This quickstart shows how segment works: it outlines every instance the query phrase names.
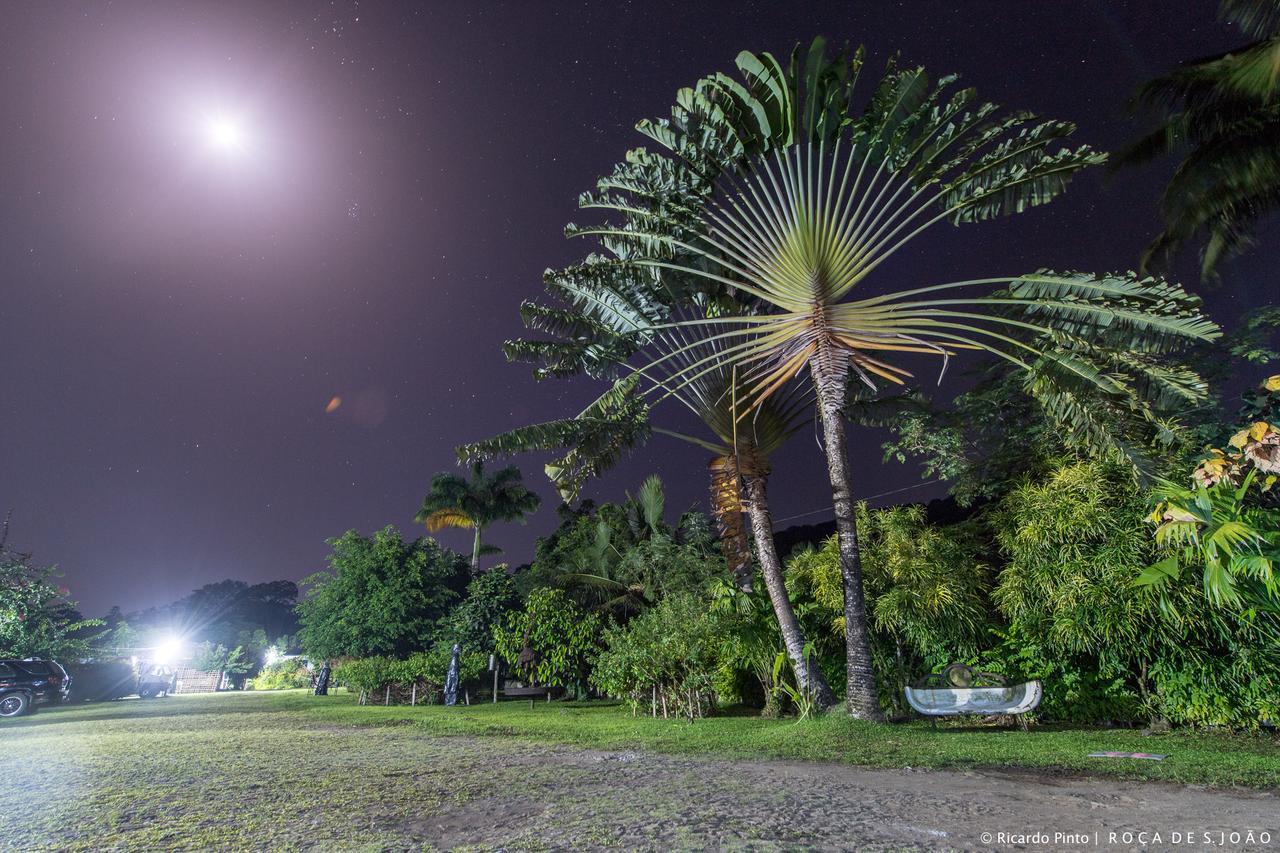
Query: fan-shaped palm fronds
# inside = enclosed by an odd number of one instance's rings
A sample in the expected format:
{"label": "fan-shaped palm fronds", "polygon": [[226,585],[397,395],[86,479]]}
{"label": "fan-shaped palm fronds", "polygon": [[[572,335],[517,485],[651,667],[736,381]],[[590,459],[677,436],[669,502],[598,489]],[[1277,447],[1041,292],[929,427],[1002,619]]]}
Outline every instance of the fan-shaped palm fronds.
{"label": "fan-shaped palm fronds", "polygon": [[414,520],[425,525],[432,532],[448,527],[474,529],[474,539],[471,564],[473,573],[478,571],[480,557],[484,549],[481,539],[483,530],[493,522],[520,520],[537,509],[541,499],[523,485],[521,473],[517,467],[509,466],[490,474],[486,474],[482,461],[472,464],[469,479],[445,472],[433,476],[430,490]]}
{"label": "fan-shaped palm fronds", "polygon": [[[1089,429],[1078,393],[1082,387],[1127,407],[1141,420],[1155,421],[1142,390],[1179,384],[1156,361],[1186,342],[1215,336],[1217,328],[1200,314],[1198,301],[1172,284],[1138,276],[1050,272],[928,285],[888,294],[858,295],[861,284],[888,259],[936,224],[974,222],[1044,204],[1061,192],[1075,172],[1105,159],[1092,149],[1057,147],[1075,127],[978,102],[972,89],[953,90],[954,76],[931,83],[923,69],[889,64],[865,101],[856,101],[865,52],[843,50],[832,56],[821,39],[793,54],[788,70],[770,54],[739,54],[739,81],[720,73],[679,92],[670,119],[640,122],[638,129],[670,152],[671,166],[658,169],[653,154],[634,154],[581,203],[610,217],[597,225],[569,227],[569,234],[596,236],[613,255],[548,276],[568,295],[585,301],[586,284],[607,276],[636,283],[637,297],[667,285],[684,294],[732,292],[747,309],[676,318],[626,337],[638,353],[656,335],[683,336],[685,341],[638,368],[659,398],[679,395],[709,375],[734,374],[746,392],[734,416],[743,421],[805,378],[817,398],[832,486],[846,588],[848,692],[851,713],[879,716],[872,672],[842,415],[851,373],[871,387],[904,383],[911,373],[892,361],[899,353],[935,355],[945,361],[961,350],[981,350],[1005,359],[1038,378],[1035,387],[1053,413],[1072,417],[1078,430]],[[603,306],[599,312],[644,310],[643,298]],[[576,351],[588,363],[594,349]]]}

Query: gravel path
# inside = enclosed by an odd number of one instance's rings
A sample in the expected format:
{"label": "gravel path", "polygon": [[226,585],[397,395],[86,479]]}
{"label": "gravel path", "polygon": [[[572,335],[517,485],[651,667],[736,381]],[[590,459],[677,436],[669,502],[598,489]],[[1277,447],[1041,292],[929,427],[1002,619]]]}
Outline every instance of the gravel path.
{"label": "gravel path", "polygon": [[[1280,849],[1280,796],[1273,792],[1211,790],[1192,787],[1079,778],[1057,778],[1039,773],[863,770],[839,765],[757,761],[733,761],[514,745],[509,742],[449,738],[446,747],[463,765],[490,766],[507,784],[527,773],[527,781],[496,792],[468,783],[472,795],[464,803],[401,827],[421,842],[448,848],[461,845],[586,848],[611,846],[652,849],[1198,849]],[[432,752],[444,744],[422,744]]]}
{"label": "gravel path", "polygon": [[1070,776],[1048,772],[868,770],[841,764],[725,759],[541,745],[509,737],[430,737],[414,724],[364,725],[320,723],[303,713],[278,708],[270,696],[232,695],[159,703],[126,702],[50,710],[0,728],[0,849],[89,851],[197,849],[238,850],[604,849],[679,850],[1023,849],[1280,850],[1280,790],[1226,790]]}

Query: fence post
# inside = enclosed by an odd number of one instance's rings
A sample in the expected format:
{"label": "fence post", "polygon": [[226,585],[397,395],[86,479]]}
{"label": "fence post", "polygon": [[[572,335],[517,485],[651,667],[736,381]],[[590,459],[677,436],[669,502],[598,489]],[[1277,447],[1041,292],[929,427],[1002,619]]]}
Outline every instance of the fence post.
{"label": "fence post", "polygon": [[411,706],[416,706],[416,680],[412,686],[411,695]]}
{"label": "fence post", "polygon": [[389,706],[389,698],[390,688],[389,683],[385,690],[384,706]]}

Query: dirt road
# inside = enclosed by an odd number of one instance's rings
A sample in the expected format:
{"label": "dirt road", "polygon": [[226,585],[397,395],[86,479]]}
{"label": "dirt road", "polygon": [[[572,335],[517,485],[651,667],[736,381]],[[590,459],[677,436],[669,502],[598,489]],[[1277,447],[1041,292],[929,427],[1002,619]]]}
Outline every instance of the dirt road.
{"label": "dirt road", "polygon": [[219,849],[238,850],[600,849],[693,850],[1111,849],[1192,850],[1280,849],[1280,790],[1224,790],[1057,775],[1044,772],[870,770],[842,764],[739,760],[549,746],[499,735],[479,737],[435,737],[407,721],[357,725],[324,719],[339,704],[295,707],[261,694],[215,695],[150,702],[136,701],[51,709],[0,728],[0,849],[85,850]]}
{"label": "dirt road", "polygon": [[598,752],[561,748],[519,747],[489,741],[447,740],[452,750],[467,754],[466,765],[495,767],[507,781],[527,773],[527,783],[471,798],[463,805],[413,823],[413,834],[425,842],[441,845],[615,846],[660,849],[917,849],[1280,849],[1280,797],[1271,792],[1206,790],[1189,787],[1048,776],[1036,773],[863,770],[840,765],[694,759],[630,752]]}

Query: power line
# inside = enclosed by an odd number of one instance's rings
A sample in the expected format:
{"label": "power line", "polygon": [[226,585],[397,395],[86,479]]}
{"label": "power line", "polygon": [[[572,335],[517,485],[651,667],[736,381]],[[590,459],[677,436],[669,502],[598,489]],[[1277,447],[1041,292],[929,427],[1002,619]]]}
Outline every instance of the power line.
{"label": "power line", "polygon": [[[882,497],[907,491],[918,488],[923,486],[941,482],[941,478],[935,478],[935,479],[888,491],[857,499],[867,501]],[[825,512],[832,512],[832,507],[824,507],[819,509],[774,520],[772,524],[776,527],[779,524],[788,521]]]}

